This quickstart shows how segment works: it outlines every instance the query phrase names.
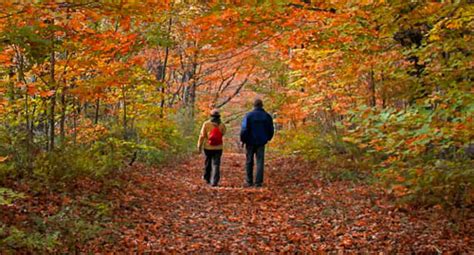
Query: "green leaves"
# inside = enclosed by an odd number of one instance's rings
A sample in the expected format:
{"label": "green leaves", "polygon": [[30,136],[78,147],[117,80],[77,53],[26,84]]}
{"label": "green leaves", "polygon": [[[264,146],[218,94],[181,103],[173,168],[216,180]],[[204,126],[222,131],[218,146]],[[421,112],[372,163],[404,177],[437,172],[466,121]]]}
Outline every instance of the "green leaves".
{"label": "green leaves", "polygon": [[11,26],[1,33],[0,36],[3,45],[10,46],[14,46],[18,47],[20,51],[24,52],[28,58],[28,62],[37,63],[44,62],[48,55],[48,47],[51,48],[51,41],[46,39],[44,36],[39,33],[40,27],[33,25],[28,26]]}
{"label": "green leaves", "polygon": [[8,188],[6,188],[0,187],[0,206],[8,206],[12,204],[15,200],[20,199],[25,197],[26,196],[22,193],[16,192]]}

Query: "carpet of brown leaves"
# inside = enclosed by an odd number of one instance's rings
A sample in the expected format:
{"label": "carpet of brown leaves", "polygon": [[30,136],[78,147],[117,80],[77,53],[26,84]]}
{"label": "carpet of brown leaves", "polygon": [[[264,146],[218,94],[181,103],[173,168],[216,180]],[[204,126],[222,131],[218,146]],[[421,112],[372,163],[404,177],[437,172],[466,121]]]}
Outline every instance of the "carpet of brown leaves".
{"label": "carpet of brown leaves", "polygon": [[472,217],[456,218],[438,209],[411,210],[394,206],[383,193],[369,186],[345,181],[325,183],[319,178],[317,167],[312,167],[295,159],[269,158],[267,162],[264,188],[242,188],[244,173],[243,167],[244,155],[227,153],[222,160],[222,180],[219,188],[208,187],[201,178],[202,158],[196,157],[190,161],[158,169],[138,168],[127,187],[109,195],[121,201],[115,212],[115,221],[123,223],[119,235],[121,240],[119,244],[109,244],[101,238],[92,241],[83,249],[90,251],[181,253],[307,253],[338,251],[351,252],[380,252],[399,253],[424,252],[428,253],[451,252],[474,253],[474,221]]}

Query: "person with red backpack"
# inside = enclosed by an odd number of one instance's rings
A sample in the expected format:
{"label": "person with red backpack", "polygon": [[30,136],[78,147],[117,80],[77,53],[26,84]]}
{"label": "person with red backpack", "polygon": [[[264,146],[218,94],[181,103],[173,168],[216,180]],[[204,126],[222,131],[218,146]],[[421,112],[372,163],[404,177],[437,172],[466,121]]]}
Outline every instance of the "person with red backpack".
{"label": "person with red backpack", "polygon": [[198,142],[198,150],[200,154],[204,150],[205,158],[205,169],[204,173],[203,178],[207,183],[213,186],[217,186],[219,182],[220,178],[220,167],[221,159],[223,151],[223,137],[226,131],[226,126],[222,123],[219,111],[215,109],[211,111],[210,119],[203,124],[200,134]]}

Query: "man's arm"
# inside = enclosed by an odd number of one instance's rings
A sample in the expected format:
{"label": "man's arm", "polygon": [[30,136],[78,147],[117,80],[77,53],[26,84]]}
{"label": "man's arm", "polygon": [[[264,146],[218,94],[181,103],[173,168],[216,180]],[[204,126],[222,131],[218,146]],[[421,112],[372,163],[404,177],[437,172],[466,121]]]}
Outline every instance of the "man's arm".
{"label": "man's arm", "polygon": [[242,121],[241,129],[240,134],[240,139],[242,143],[247,143],[248,133],[248,115],[245,115],[245,116]]}
{"label": "man's arm", "polygon": [[269,141],[273,138],[274,134],[274,126],[273,119],[270,114],[267,114],[268,118],[267,123],[267,129]]}

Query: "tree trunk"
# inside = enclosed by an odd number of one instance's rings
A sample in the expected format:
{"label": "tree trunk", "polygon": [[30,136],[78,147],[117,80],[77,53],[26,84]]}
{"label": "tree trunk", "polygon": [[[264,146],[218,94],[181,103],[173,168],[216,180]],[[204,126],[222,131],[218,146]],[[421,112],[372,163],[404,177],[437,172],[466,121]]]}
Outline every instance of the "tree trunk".
{"label": "tree trunk", "polygon": [[384,110],[387,106],[387,96],[386,89],[384,85],[385,85],[384,83],[384,79],[385,79],[383,71],[382,70],[381,77],[381,87],[380,85],[381,89],[382,93],[381,92],[382,96],[381,95],[382,99],[382,107]]}
{"label": "tree trunk", "polygon": [[24,60],[23,56],[19,56],[19,70],[18,77],[19,81],[24,83],[25,87],[25,122],[27,135],[26,148],[26,155],[28,163],[27,168],[28,171],[31,171],[33,166],[31,157],[32,151],[31,146],[32,148],[33,138],[32,121],[31,121],[29,108],[30,108],[29,104],[29,100],[28,87],[25,79],[24,72]]}
{"label": "tree trunk", "polygon": [[123,125],[124,135],[124,139],[127,139],[127,107],[126,96],[125,85],[122,85],[122,89],[123,103]]}
{"label": "tree trunk", "polygon": [[[49,151],[53,151],[54,150],[55,142],[55,118],[56,96],[56,92],[54,91],[54,94],[51,96],[50,103],[49,130]],[[55,90],[56,83],[55,80],[55,59],[54,38],[54,31],[51,36],[51,50],[50,63],[51,67],[50,72],[50,78],[51,90]],[[54,19],[52,19],[52,25],[54,25]]]}
{"label": "tree trunk", "polygon": [[10,86],[10,101],[14,101],[16,99],[15,96],[15,85],[13,81],[12,83],[13,78],[15,74],[15,73],[12,66],[9,71],[8,77],[8,81]]}
{"label": "tree trunk", "polygon": [[65,87],[62,91],[61,96],[61,110],[60,129],[60,138],[62,145],[65,141],[65,130],[66,112],[67,108],[66,95],[66,90]]}
{"label": "tree trunk", "polygon": [[96,124],[97,125],[99,120],[100,106],[100,100],[98,97],[96,100],[95,111],[94,124]]}
{"label": "tree trunk", "polygon": [[[72,104],[73,105],[73,142],[75,146],[77,142],[77,117],[80,113],[81,106],[79,100],[76,105],[74,98]],[[75,110],[74,108],[75,106],[76,108]]]}
{"label": "tree trunk", "polygon": [[[165,96],[165,86],[166,70],[168,62],[169,54],[169,46],[167,45],[165,49],[165,56],[164,60],[163,67],[161,70],[160,81],[161,85],[160,94],[161,92],[160,111],[160,117],[163,118],[164,116]],[[168,38],[169,40],[171,31],[172,23],[173,21],[171,16],[169,19],[167,35],[167,40]]]}
{"label": "tree trunk", "polygon": [[376,90],[375,83],[374,72],[372,69],[369,73],[369,81],[368,79],[369,85],[370,95],[369,104],[371,107],[375,107],[376,105]]}

